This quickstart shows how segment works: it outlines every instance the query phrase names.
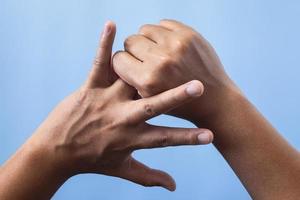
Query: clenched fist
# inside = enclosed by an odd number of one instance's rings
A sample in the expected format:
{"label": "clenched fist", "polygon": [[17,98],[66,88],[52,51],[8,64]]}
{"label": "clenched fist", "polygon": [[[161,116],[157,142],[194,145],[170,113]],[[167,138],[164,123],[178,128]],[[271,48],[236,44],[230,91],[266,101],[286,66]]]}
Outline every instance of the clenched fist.
{"label": "clenched fist", "polygon": [[125,51],[118,51],[113,58],[113,66],[116,73],[130,85],[136,88],[142,97],[148,97],[178,86],[186,82],[193,80],[200,80],[204,85],[205,91],[203,96],[175,110],[171,111],[171,114],[193,120],[194,115],[198,115],[203,119],[220,111],[218,107],[221,103],[224,94],[228,94],[229,90],[238,90],[226,74],[219,59],[214,50],[206,40],[201,35],[191,28],[179,22],[172,20],[163,20],[157,25],[143,25],[137,34],[129,36],[124,43]]}

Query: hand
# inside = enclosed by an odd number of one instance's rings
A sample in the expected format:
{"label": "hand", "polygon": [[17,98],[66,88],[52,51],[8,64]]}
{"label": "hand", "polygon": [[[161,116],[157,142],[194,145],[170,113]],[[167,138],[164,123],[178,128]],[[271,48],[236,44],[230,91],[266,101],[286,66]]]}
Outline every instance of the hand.
{"label": "hand", "polygon": [[[141,27],[138,34],[129,36],[124,43],[125,51],[119,51],[113,57],[113,66],[116,73],[130,85],[136,88],[142,97],[148,97],[178,86],[186,82],[193,80],[200,80],[204,85],[205,91],[203,96],[171,112],[171,114],[188,119],[193,120],[195,113],[204,119],[220,111],[224,94],[229,94],[229,91],[239,91],[226,74],[220,61],[214,50],[206,40],[198,33],[190,27],[176,21],[170,20],[162,20],[159,25],[145,25]],[[199,120],[199,116],[195,117]]]}
{"label": "hand", "polygon": [[38,130],[29,143],[38,144],[42,148],[48,147],[53,159],[53,165],[59,170],[63,169],[71,175],[82,173],[96,173],[119,177],[132,181],[145,186],[161,186],[171,190],[175,190],[175,183],[169,175],[162,171],[151,169],[134,159],[131,154],[134,150],[170,146],[207,144],[212,141],[212,133],[205,129],[191,129],[160,127],[147,124],[145,121],[153,117],[166,112],[201,95],[203,90],[201,82],[195,80],[163,93],[145,99],[133,100],[137,91],[120,79],[115,80],[110,63],[111,59],[111,51],[115,33],[115,27],[114,23],[108,23],[103,33],[92,71],[87,81],[80,89],[60,103]]}
{"label": "hand", "polygon": [[197,127],[204,126],[209,128],[215,133],[214,144],[237,175],[253,199],[298,199],[300,182],[300,161],[299,152],[289,145],[272,126],[243,95],[226,74],[220,61],[212,47],[201,35],[191,28],[181,23],[171,20],[162,20],[159,25],[143,25],[137,35],[133,35],[127,38],[124,44],[125,50],[115,54],[113,58],[113,65],[116,73],[129,84],[136,88],[142,97],[148,97],[177,86],[191,80],[199,80],[205,85],[204,95],[174,110],[169,113],[192,121]]}

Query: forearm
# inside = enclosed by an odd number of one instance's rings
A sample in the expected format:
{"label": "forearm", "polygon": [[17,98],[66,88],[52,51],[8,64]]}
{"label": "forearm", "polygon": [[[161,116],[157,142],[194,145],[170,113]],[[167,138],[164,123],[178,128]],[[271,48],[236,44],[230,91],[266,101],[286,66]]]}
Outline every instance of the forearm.
{"label": "forearm", "polygon": [[222,107],[217,114],[207,118],[198,118],[195,123],[211,129],[215,134],[214,144],[228,162],[240,179],[250,194],[255,199],[296,199],[300,194],[300,160],[299,153],[288,144],[277,132],[270,124],[255,108],[245,97],[237,92],[234,92],[220,98]]}
{"label": "forearm", "polygon": [[[117,52],[113,58],[113,66],[116,73],[125,81],[136,88],[142,97],[151,96],[191,80],[200,80],[205,88],[203,96],[196,100],[172,110],[169,114],[189,120],[199,126],[211,129],[215,134],[215,145],[235,171],[251,195],[256,199],[287,199],[300,193],[300,162],[299,153],[288,144],[251,104],[240,93],[226,74],[221,62],[213,48],[200,34],[190,27],[175,20],[163,20],[157,25],[145,25],[140,28],[138,35],[131,35],[124,42],[125,51]],[[229,87],[231,91],[226,91]]]}
{"label": "forearm", "polygon": [[38,200],[50,199],[53,195],[58,189],[68,178],[62,173],[66,173],[63,171],[59,172],[60,170],[54,165],[53,160],[53,155],[49,156],[48,152],[48,147],[42,148],[34,143],[34,141],[30,140],[20,148],[12,158],[5,163],[1,169],[0,174],[0,200],[16,200],[20,199],[29,200],[33,200],[40,199]]}

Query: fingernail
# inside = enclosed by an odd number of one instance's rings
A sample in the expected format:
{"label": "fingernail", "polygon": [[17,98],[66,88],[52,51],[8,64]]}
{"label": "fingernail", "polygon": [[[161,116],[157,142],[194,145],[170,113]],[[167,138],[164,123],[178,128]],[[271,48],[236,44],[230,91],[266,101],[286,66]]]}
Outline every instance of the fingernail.
{"label": "fingernail", "polygon": [[198,139],[199,143],[204,144],[208,144],[212,142],[211,133],[208,131],[204,131],[204,132],[199,134],[198,137]]}
{"label": "fingernail", "polygon": [[193,81],[194,82],[189,83],[187,86],[186,90],[187,94],[189,94],[191,96],[201,96],[202,92],[202,88],[200,84],[201,83],[197,83]]}

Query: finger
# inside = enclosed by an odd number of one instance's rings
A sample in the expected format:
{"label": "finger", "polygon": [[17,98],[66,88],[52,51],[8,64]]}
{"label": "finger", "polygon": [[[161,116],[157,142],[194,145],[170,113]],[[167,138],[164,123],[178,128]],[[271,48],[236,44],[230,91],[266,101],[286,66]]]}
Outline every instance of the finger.
{"label": "finger", "polygon": [[134,123],[140,122],[144,120],[145,121],[151,118],[167,112],[189,101],[202,95],[204,88],[203,84],[200,81],[194,80],[175,88],[169,90],[157,95],[148,98],[144,98],[133,102],[134,106],[132,112],[128,118]]}
{"label": "finger", "polygon": [[154,42],[142,35],[131,35],[125,40],[124,45],[125,50],[135,57],[141,61],[143,61],[148,58],[151,53],[155,47],[156,44]]}
{"label": "finger", "polygon": [[113,68],[114,70],[120,78],[127,82],[129,85],[133,86],[138,85],[137,80],[133,77],[139,77],[144,73],[141,66],[143,63],[139,60],[137,59],[129,53],[125,51],[119,51],[115,53],[113,57]]}
{"label": "finger", "polygon": [[116,27],[114,23],[110,21],[108,21],[105,25],[103,31],[101,35],[99,46],[95,57],[93,66],[87,81],[86,86],[91,88],[96,87],[105,87],[110,85],[113,75],[113,71],[111,67],[111,56],[112,48],[116,31]]}
{"label": "finger", "polygon": [[154,169],[152,169],[143,164],[131,157],[128,161],[124,168],[123,170],[122,168],[122,178],[124,178],[131,181],[144,186],[146,187],[159,186],[166,188],[167,190],[174,191],[176,188],[176,184],[172,177],[168,174],[162,171]]}
{"label": "finger", "polygon": [[119,78],[119,79],[116,80],[111,87],[114,88],[111,90],[115,91],[115,94],[120,94],[118,95],[124,98],[122,99],[130,99],[130,100],[134,99],[137,94],[137,92],[135,88],[127,84],[126,82]]}
{"label": "finger", "polygon": [[175,128],[167,127],[153,126],[151,125],[142,132],[144,133],[140,133],[134,146],[134,148],[139,149],[155,148],[172,146],[189,145],[195,145],[208,144],[212,142],[213,138],[213,134],[210,130],[201,128]]}
{"label": "finger", "polygon": [[155,42],[159,44],[164,43],[164,42],[170,35],[171,31],[168,29],[162,26],[147,24],[141,27],[139,31],[139,34],[143,35]]}
{"label": "finger", "polygon": [[174,31],[188,28],[191,28],[182,23],[175,20],[168,19],[164,19],[162,20],[161,20],[159,24],[163,27],[170,30]]}

